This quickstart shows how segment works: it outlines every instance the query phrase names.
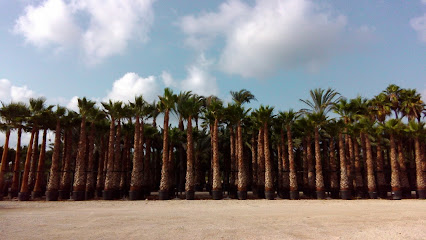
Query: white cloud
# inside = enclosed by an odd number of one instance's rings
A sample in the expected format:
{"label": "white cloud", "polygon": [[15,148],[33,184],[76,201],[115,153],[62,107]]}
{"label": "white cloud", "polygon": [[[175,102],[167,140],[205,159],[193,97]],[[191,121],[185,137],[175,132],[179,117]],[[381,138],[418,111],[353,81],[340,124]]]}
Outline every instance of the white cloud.
{"label": "white cloud", "polygon": [[423,102],[426,102],[426,89],[424,89],[421,93]]}
{"label": "white cloud", "polygon": [[7,103],[12,101],[15,102],[28,102],[29,99],[33,97],[38,97],[38,93],[37,95],[33,90],[28,89],[27,85],[21,86],[16,86],[11,83],[8,79],[0,79],[0,100]]}
{"label": "white cloud", "polygon": [[88,62],[92,64],[97,63],[108,57],[123,53],[131,40],[136,40],[140,42],[146,42],[148,39],[148,33],[153,22],[153,15],[152,5],[155,0],[127,0],[115,1],[93,0],[46,0],[37,6],[31,5],[27,6],[23,15],[17,19],[14,30],[18,34],[23,35],[27,42],[39,47],[44,47],[51,46],[61,48],[78,47],[82,49]]}
{"label": "white cloud", "polygon": [[411,19],[410,22],[411,27],[417,32],[419,38],[422,42],[426,43],[426,12],[423,16]]}
{"label": "white cloud", "polygon": [[78,103],[78,99],[79,97],[77,96],[72,97],[71,99],[66,106],[66,108],[72,110],[76,112],[79,112]]}
{"label": "white cloud", "polygon": [[214,95],[218,95],[218,89],[216,81],[216,78],[209,73],[210,68],[213,63],[212,61],[205,58],[204,55],[201,55],[195,64],[191,65],[187,67],[187,77],[180,83],[180,87],[182,90],[191,91],[194,93],[205,96]]}
{"label": "white cloud", "polygon": [[183,32],[187,34],[187,43],[198,49],[208,46],[211,41],[223,36],[225,43],[219,62],[221,68],[225,73],[238,74],[245,77],[256,77],[263,78],[282,68],[291,68],[301,66],[310,68],[320,65],[328,59],[336,49],[342,32],[346,25],[346,17],[339,15],[335,16],[330,9],[324,8],[309,0],[273,0],[257,1],[251,6],[239,0],[229,0],[219,6],[219,11],[203,13],[198,16],[187,16],[181,19],[180,26]]}
{"label": "white cloud", "polygon": [[132,72],[129,72],[119,79],[114,82],[112,89],[107,95],[104,99],[104,101],[109,99],[117,101],[122,101],[126,103],[129,101],[133,101],[135,96],[142,95],[146,101],[151,102],[157,99],[159,94],[161,94],[161,91],[158,85],[156,77],[152,76],[149,76],[145,78],[141,77],[137,74]]}
{"label": "white cloud", "polygon": [[163,71],[161,75],[161,78],[165,87],[177,87],[177,84],[170,73],[166,71]]}

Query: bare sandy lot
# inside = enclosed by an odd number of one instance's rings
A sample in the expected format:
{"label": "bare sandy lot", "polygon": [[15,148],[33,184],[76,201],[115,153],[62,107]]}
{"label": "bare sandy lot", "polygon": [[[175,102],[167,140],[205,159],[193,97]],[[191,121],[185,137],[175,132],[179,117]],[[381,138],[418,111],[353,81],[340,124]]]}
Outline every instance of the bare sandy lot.
{"label": "bare sandy lot", "polygon": [[357,200],[353,201],[333,200],[301,200],[297,201],[283,200],[248,200],[244,201],[232,200],[223,200],[219,201],[207,200],[188,201],[184,200],[154,201],[123,201],[93,201],[75,202],[71,201],[53,202],[36,201],[30,202],[4,201],[0,203],[0,239],[426,239],[426,201],[416,200],[393,201],[389,200]]}

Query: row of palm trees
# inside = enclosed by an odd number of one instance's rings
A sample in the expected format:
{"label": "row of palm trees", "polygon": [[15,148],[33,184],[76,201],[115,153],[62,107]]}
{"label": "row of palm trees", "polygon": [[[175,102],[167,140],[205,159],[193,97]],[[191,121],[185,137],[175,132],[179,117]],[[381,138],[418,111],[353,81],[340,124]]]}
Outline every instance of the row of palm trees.
{"label": "row of palm trees", "polygon": [[[230,198],[247,199],[249,190],[254,198],[274,199],[277,193],[280,198],[299,199],[302,191],[304,197],[323,199],[327,197],[347,199],[358,198],[387,198],[389,191],[393,200],[411,196],[411,191],[415,190],[418,198],[424,199],[426,194],[425,131],[423,119],[426,111],[420,95],[413,89],[403,89],[395,85],[389,85],[384,91],[371,99],[362,98],[346,99],[333,89],[315,89],[310,91],[310,99],[300,99],[307,107],[298,111],[291,110],[274,112],[274,107],[261,105],[256,109],[246,108],[246,104],[257,99],[249,90],[231,91],[233,102],[226,105],[216,96],[203,97],[189,92],[174,93],[167,87],[158,102],[148,103],[140,95],[128,103],[114,101],[102,102],[102,107],[97,107],[96,102],[83,98],[78,100],[79,113],[57,106],[47,106],[44,98],[30,99],[29,104],[19,103],[2,104],[0,111],[1,129],[6,133],[0,168],[0,189],[9,189],[9,195],[23,201],[45,196],[47,200],[69,199],[80,200],[98,198],[108,200],[121,198],[125,196],[132,200],[145,199],[154,191],[158,191],[158,198],[162,200],[169,199],[181,192],[185,192],[185,199],[195,199],[195,191],[208,190],[214,199],[222,199],[226,192]],[[14,161],[8,161],[9,139],[12,130],[17,132],[17,143]],[[47,130],[56,132],[51,157],[46,159]],[[21,136],[23,131],[31,133],[25,156],[21,153]],[[178,125],[174,128],[170,124],[170,113],[178,117]],[[157,127],[157,118],[162,112],[164,117],[163,127]],[[0,195],[6,195],[7,191],[1,190]],[[38,143],[40,132],[42,143]]]}

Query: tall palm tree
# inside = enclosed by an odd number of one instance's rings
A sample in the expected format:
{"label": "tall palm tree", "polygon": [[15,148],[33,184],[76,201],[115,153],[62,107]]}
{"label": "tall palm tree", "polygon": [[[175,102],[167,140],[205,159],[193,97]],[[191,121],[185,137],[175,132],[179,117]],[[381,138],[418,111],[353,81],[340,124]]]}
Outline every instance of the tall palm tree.
{"label": "tall palm tree", "polygon": [[255,96],[249,91],[245,89],[243,89],[237,92],[233,91],[230,92],[232,97],[234,101],[237,106],[237,115],[238,117],[236,125],[237,129],[236,154],[238,161],[238,199],[247,199],[247,174],[245,170],[246,169],[245,164],[243,152],[243,145],[242,130],[241,121],[245,116],[250,109],[246,111],[242,106],[244,103],[248,103],[253,100],[256,100]]}
{"label": "tall palm tree", "polygon": [[419,199],[425,199],[426,197],[426,181],[424,171],[422,171],[422,161],[424,161],[424,154],[421,153],[420,138],[423,137],[424,139],[425,129],[425,124],[423,123],[415,123],[414,121],[410,121],[408,126],[408,130],[412,135],[414,139],[415,151],[416,174],[417,195]]}
{"label": "tall palm tree", "polygon": [[394,110],[395,118],[398,119],[399,119],[399,115],[401,108],[401,95],[402,89],[398,86],[394,84],[390,84],[382,93],[386,94],[387,98],[387,102],[390,103],[390,107],[393,112]]}
{"label": "tall palm tree", "polygon": [[[228,193],[230,198],[234,199],[237,198],[237,191],[238,179],[237,170],[238,168],[236,156],[236,144],[235,127],[238,120],[237,111],[238,106],[235,104],[229,104],[224,110],[224,119],[227,124],[227,127],[229,131],[230,151],[230,165],[229,163],[230,170],[230,177],[229,181],[230,183]],[[264,192],[262,189],[262,193]]]}
{"label": "tall palm tree", "polygon": [[142,96],[136,96],[133,103],[129,103],[132,109],[135,116],[135,126],[133,164],[130,187],[129,196],[129,200],[139,200],[143,198],[143,193],[142,189],[143,181],[143,170],[144,166],[143,161],[143,146],[144,142],[143,133],[143,125],[144,123],[140,121],[141,117],[144,113],[147,104]]}
{"label": "tall palm tree", "polygon": [[335,119],[332,119],[326,126],[327,130],[326,131],[328,135],[329,141],[329,153],[330,175],[330,189],[331,197],[334,198],[338,198],[339,196],[339,183],[338,168],[336,155],[335,146],[336,144],[335,139],[340,131],[338,121],[337,123]]}
{"label": "tall palm tree", "polygon": [[339,128],[338,135],[339,156],[340,160],[340,194],[342,199],[345,200],[351,199],[351,194],[347,166],[347,161],[345,152],[345,148],[343,134],[343,129],[345,125],[343,121],[341,119],[337,124]]}
{"label": "tall palm tree", "polygon": [[122,108],[122,101],[116,101],[114,102],[110,100],[109,102],[103,102],[102,104],[105,113],[109,116],[110,122],[109,136],[108,143],[108,152],[106,172],[105,187],[103,193],[103,200],[110,200],[114,199],[114,194],[119,189],[116,189],[115,180],[116,175],[115,170],[117,166],[115,166],[115,152],[116,134],[115,124],[116,120],[119,115]]}
{"label": "tall palm tree", "polygon": [[20,103],[16,103],[15,102],[16,106],[13,111],[15,113],[15,117],[12,121],[12,123],[15,129],[17,129],[17,142],[15,158],[14,165],[14,169],[12,183],[10,193],[10,197],[13,198],[18,196],[19,188],[20,163],[21,151],[21,142],[22,130],[25,129],[24,121],[29,117],[30,113],[29,109],[27,105],[19,102]]}
{"label": "tall palm tree", "polygon": [[177,97],[170,88],[165,88],[163,96],[159,96],[159,105],[162,112],[164,112],[163,136],[163,146],[162,163],[161,178],[160,182],[159,199],[162,200],[169,200],[169,194],[170,188],[168,178],[169,180],[168,152],[169,154],[169,138],[168,134],[169,126],[169,116],[170,110],[174,109],[176,103]]}
{"label": "tall palm tree", "polygon": [[66,113],[66,109],[58,105],[57,105],[54,113],[56,120],[55,135],[54,146],[54,150],[52,158],[52,162],[50,170],[50,174],[46,194],[46,201],[54,201],[58,200],[59,194],[58,189],[59,191],[60,171],[59,166],[61,142],[61,122],[63,121],[63,117]]}
{"label": "tall palm tree", "polygon": [[79,138],[78,149],[76,161],[75,174],[74,180],[73,187],[72,199],[76,201],[80,201],[85,199],[86,181],[86,163],[85,158],[87,150],[88,152],[87,146],[86,119],[92,110],[96,102],[88,100],[84,97],[78,99],[78,105],[81,117],[80,133]]}
{"label": "tall palm tree", "polygon": [[362,138],[365,142],[365,149],[362,150],[365,151],[365,159],[367,170],[367,185],[368,193],[370,198],[373,199],[377,198],[377,193],[375,177],[374,172],[374,166],[372,153],[372,149],[369,132],[372,132],[373,127],[375,123],[375,122],[370,119],[372,118],[365,117],[361,119],[359,124],[361,128],[361,134]]}
{"label": "tall palm tree", "polygon": [[421,120],[421,115],[422,111],[424,111],[426,107],[425,103],[421,100],[421,94],[417,93],[418,92],[414,89],[403,89],[400,94],[401,100],[401,109],[403,116],[407,116],[408,120],[412,120],[417,119],[418,122],[422,121]]}

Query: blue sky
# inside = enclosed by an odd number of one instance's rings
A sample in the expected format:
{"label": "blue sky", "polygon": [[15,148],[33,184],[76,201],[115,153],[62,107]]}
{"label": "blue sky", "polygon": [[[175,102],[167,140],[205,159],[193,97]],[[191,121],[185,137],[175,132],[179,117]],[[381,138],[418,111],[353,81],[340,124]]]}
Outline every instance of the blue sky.
{"label": "blue sky", "polygon": [[156,99],[166,85],[177,91],[188,90],[205,95],[215,94],[225,100],[230,100],[229,91],[245,88],[253,92],[258,100],[254,107],[261,103],[274,106],[281,110],[302,108],[299,98],[308,98],[309,89],[332,87],[347,97],[354,97],[359,94],[370,98],[384,89],[391,82],[407,88],[415,88],[425,96],[426,92],[426,0],[402,1],[383,1],[281,0],[249,1],[236,0],[222,1],[123,0],[119,1],[87,0],[22,0],[12,1],[0,0],[0,101],[26,101],[29,97],[45,96],[50,103],[58,103],[75,109],[76,98],[85,96],[100,101],[110,98],[125,101],[133,98],[135,94],[143,94],[147,100]]}

